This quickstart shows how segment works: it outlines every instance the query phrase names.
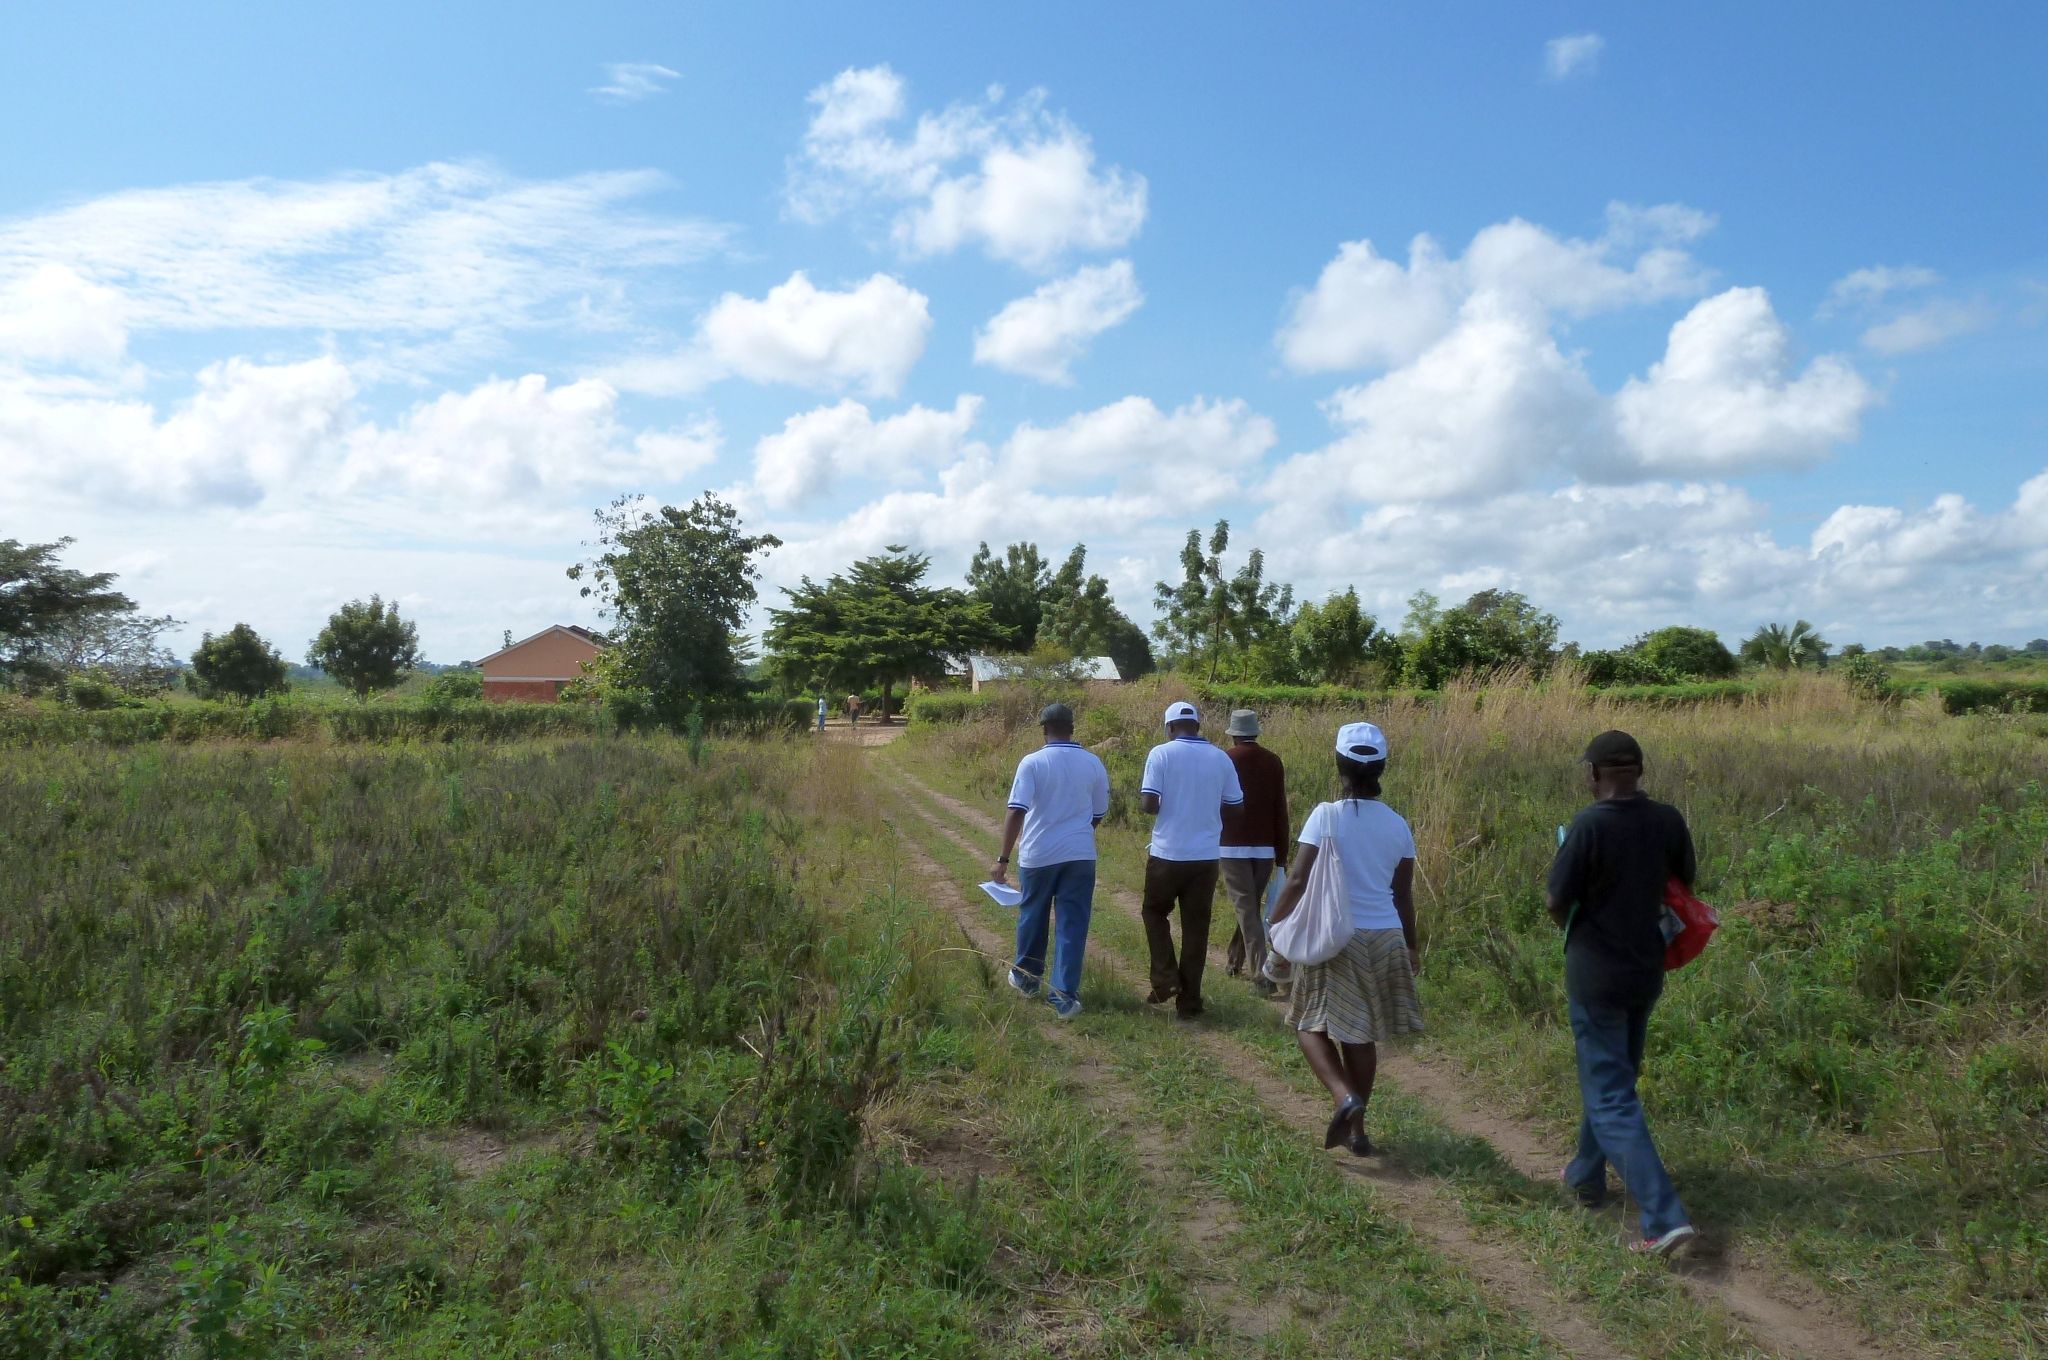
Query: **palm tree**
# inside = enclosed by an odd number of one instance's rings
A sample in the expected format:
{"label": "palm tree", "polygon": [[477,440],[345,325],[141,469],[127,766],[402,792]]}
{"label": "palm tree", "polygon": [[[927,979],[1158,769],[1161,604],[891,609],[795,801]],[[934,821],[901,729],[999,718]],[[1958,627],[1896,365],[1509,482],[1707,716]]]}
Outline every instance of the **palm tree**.
{"label": "palm tree", "polygon": [[1778,624],[1763,625],[1741,645],[1740,655],[1743,660],[1753,665],[1780,670],[1808,667],[1822,667],[1826,663],[1829,645],[1808,621],[1801,619],[1789,626]]}

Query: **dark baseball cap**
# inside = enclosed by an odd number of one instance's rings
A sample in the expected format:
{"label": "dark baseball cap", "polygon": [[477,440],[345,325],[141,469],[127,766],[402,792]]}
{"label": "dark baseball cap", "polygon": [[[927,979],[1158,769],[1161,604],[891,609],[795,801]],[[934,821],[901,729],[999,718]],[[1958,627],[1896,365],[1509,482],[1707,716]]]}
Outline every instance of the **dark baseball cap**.
{"label": "dark baseball cap", "polygon": [[1071,730],[1074,725],[1075,717],[1072,709],[1066,703],[1053,703],[1048,705],[1041,711],[1039,722],[1040,727],[1059,727]]}
{"label": "dark baseball cap", "polygon": [[1633,736],[1621,730],[1608,730],[1593,738],[1582,757],[1582,762],[1598,768],[1643,767],[1644,755],[1641,746]]}

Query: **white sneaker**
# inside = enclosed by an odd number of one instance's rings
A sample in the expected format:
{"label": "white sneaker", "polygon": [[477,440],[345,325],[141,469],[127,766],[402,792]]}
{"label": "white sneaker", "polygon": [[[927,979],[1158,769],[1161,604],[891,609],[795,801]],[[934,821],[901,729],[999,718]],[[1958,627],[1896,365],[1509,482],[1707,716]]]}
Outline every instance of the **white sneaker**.
{"label": "white sneaker", "polygon": [[1069,1020],[1080,1014],[1084,1008],[1079,998],[1065,998],[1055,994],[1051,999],[1051,1005],[1056,1017],[1061,1020]]}
{"label": "white sneaker", "polygon": [[1682,1254],[1699,1236],[1698,1231],[1689,1224],[1682,1224],[1655,1238],[1647,1238],[1631,1245],[1630,1250],[1638,1254],[1652,1255],[1668,1259]]}
{"label": "white sneaker", "polygon": [[1028,980],[1014,967],[1007,970],[1007,982],[1010,987],[1021,995],[1030,998],[1036,998],[1038,994],[1037,984]]}

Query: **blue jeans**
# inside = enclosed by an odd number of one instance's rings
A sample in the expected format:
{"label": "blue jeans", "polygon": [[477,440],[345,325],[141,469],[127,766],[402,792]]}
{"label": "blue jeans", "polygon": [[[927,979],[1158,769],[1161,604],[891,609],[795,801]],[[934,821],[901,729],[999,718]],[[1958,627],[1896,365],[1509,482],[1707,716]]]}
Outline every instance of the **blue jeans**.
{"label": "blue jeans", "polygon": [[1637,1090],[1653,997],[1639,1002],[1569,999],[1569,1016],[1575,1042],[1583,1112],[1577,1154],[1566,1168],[1565,1178],[1576,1190],[1597,1191],[1604,1188],[1606,1165],[1611,1161],[1640,1210],[1642,1236],[1656,1238],[1689,1220],[1652,1140]]}
{"label": "blue jeans", "polygon": [[1019,887],[1022,893],[1017,931],[1016,971],[1035,984],[1044,974],[1049,925],[1053,927],[1055,950],[1050,988],[1056,998],[1078,999],[1086,937],[1092,911],[1092,898],[1097,865],[1092,859],[1037,866],[1020,866]]}

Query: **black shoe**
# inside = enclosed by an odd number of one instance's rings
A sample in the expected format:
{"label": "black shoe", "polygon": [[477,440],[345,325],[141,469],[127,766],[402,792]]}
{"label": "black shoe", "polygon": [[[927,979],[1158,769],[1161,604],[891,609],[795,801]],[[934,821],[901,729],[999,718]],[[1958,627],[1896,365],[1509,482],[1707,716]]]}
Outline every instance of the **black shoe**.
{"label": "black shoe", "polygon": [[1346,1141],[1350,1124],[1365,1108],[1364,1103],[1355,1096],[1348,1096],[1338,1106],[1326,1130],[1324,1149],[1333,1148]]}
{"label": "black shoe", "polygon": [[1368,1135],[1362,1131],[1351,1136],[1349,1140],[1349,1148],[1353,1155],[1360,1157],[1367,1157],[1373,1155],[1375,1150]]}
{"label": "black shoe", "polygon": [[1145,998],[1147,1004],[1157,1005],[1173,999],[1178,995],[1178,988],[1168,988],[1164,989],[1155,987]]}

